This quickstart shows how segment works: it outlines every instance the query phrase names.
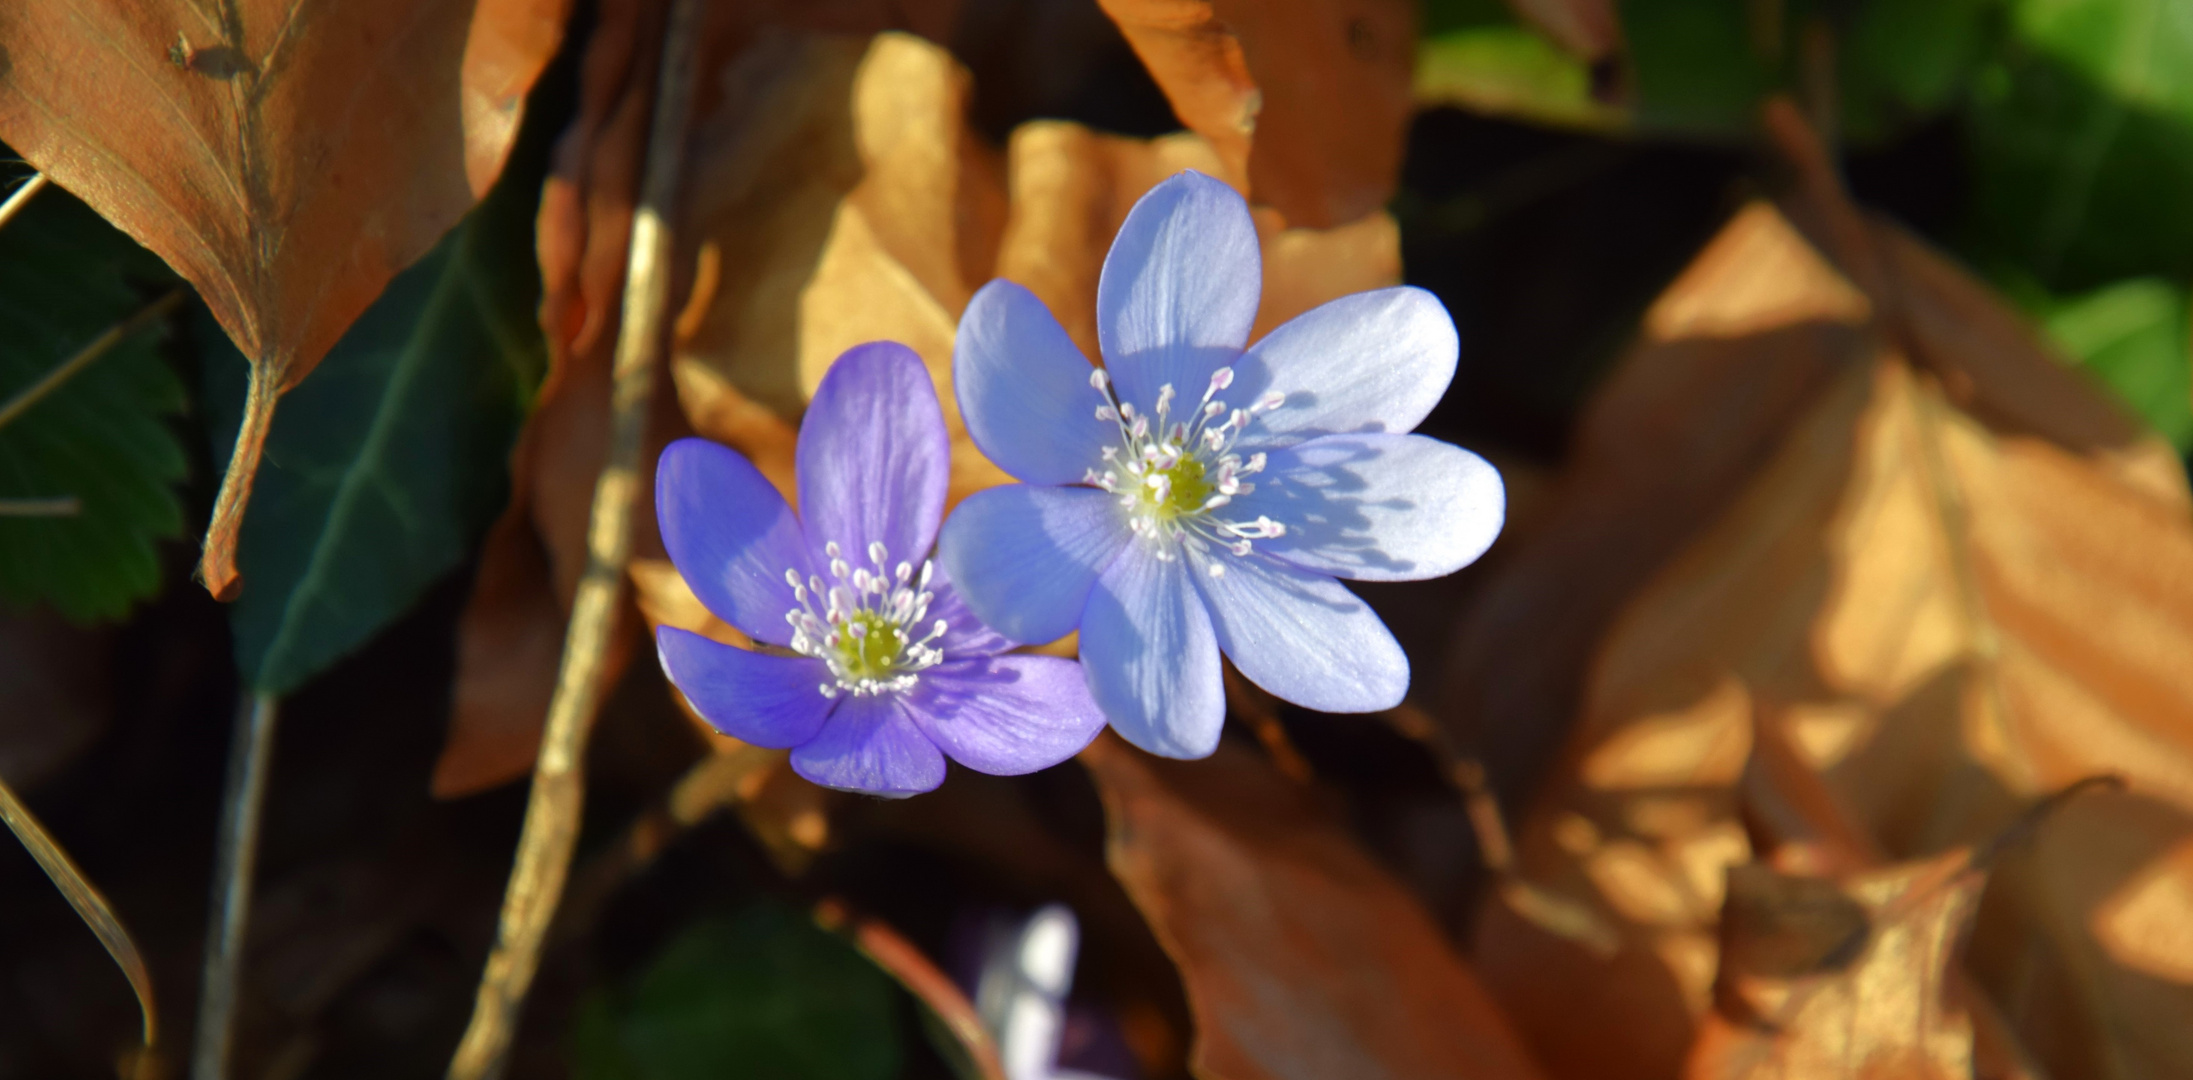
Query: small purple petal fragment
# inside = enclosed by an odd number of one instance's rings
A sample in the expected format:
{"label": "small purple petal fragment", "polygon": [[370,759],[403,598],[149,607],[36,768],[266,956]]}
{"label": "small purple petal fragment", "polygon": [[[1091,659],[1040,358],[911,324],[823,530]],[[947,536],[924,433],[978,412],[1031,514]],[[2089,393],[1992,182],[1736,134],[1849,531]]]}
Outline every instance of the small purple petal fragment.
{"label": "small purple petal fragment", "polygon": [[1092,698],[1079,663],[1047,656],[1007,656],[943,664],[929,671],[906,700],[907,711],[926,734],[955,761],[981,772],[996,775],[1020,775],[1052,766],[1076,754],[1102,730],[1106,720]]}
{"label": "small purple petal fragment", "polygon": [[986,456],[1020,481],[1042,484],[1076,484],[1116,436],[1116,429],[1094,415],[1107,399],[1088,383],[1092,367],[1044,304],[1022,286],[1001,279],[990,282],[974,295],[961,319],[954,352],[954,384],[969,435]]}
{"label": "small purple petal fragment", "polygon": [[882,542],[890,559],[901,560],[930,552],[943,511],[949,463],[949,445],[933,384],[917,353],[896,342],[873,342],[846,351],[826,373],[803,420],[795,457],[805,535],[817,554],[830,542],[838,543],[851,566],[865,567],[870,543]]}
{"label": "small purple petal fragment", "polygon": [[1174,758],[1201,758],[1216,749],[1225,713],[1218,644],[1210,620],[1181,560],[1161,561],[1139,544],[1132,546],[1103,573],[1091,593],[1081,626],[1080,650],[1092,694],[1119,734],[1148,752]]}
{"label": "small purple petal fragment", "polygon": [[1457,370],[1458,338],[1451,317],[1434,295],[1415,287],[1395,287],[1345,296],[1321,305],[1282,324],[1249,349],[1237,365],[1238,393],[1244,401],[1280,394],[1283,406],[1265,415],[1242,438],[1244,448],[1284,445],[1297,439],[1332,433],[1409,431],[1423,421],[1445,392]]}
{"label": "small purple petal fragment", "polygon": [[1220,180],[1188,170],[1157,184],[1132,207],[1113,243],[1100,275],[1097,304],[1099,342],[1107,368],[1124,401],[1148,408],[1166,383],[1182,394],[1198,394],[1214,370],[1233,361],[1249,338],[1261,295],[1261,255],[1254,223],[1243,198]]}
{"label": "small purple petal fragment", "polygon": [[663,451],[656,470],[656,510],[665,547],[678,571],[706,608],[759,641],[781,645],[792,639],[784,614],[796,605],[791,587],[784,578],[788,569],[804,577],[811,571],[806,544],[790,507],[759,471],[737,452],[700,438],[678,439]]}
{"label": "small purple petal fragment", "polygon": [[1096,578],[1121,553],[1132,536],[1114,495],[1092,488],[1007,485],[975,493],[961,502],[945,525],[939,542],[939,561],[950,571],[971,611],[1014,640],[1042,643],[1063,637],[1077,626]]}
{"label": "small purple petal fragment", "polygon": [[932,790],[941,784],[946,774],[945,757],[907,714],[898,694],[847,696],[817,736],[794,749],[790,761],[796,773],[813,782],[828,787],[891,797],[904,797]]}
{"label": "small purple petal fragment", "polygon": [[787,748],[805,743],[821,731],[838,702],[822,694],[820,688],[832,679],[826,666],[820,660],[763,654],[726,645],[672,626],[657,629],[658,654],[666,674],[698,713],[720,732],[753,745],[770,748]]}
{"label": "small purple petal fragment", "polygon": [[[1356,713],[1389,709],[1401,703],[1409,683],[1409,661],[1377,615],[1336,580],[1254,554],[1244,557],[1220,553],[1196,557],[1195,583],[1207,604],[1220,647],[1246,678],[1280,698],[1323,712]],[[1208,572],[1213,565],[1224,569],[1219,576]]]}
{"label": "small purple petal fragment", "polygon": [[1504,489],[1497,470],[1477,455],[1456,446],[1418,435],[1330,435],[1271,452],[1254,491],[1234,499],[1232,510],[1243,519],[1264,515],[1288,524],[1284,536],[1258,541],[1255,550],[1313,571],[1356,580],[1387,581],[1421,580],[1446,575],[1476,560],[1494,542],[1504,519]]}

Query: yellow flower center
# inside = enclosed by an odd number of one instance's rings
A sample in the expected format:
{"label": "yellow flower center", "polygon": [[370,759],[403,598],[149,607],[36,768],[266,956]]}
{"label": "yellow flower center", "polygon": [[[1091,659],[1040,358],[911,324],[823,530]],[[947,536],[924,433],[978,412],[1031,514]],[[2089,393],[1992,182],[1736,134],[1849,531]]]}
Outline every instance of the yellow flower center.
{"label": "yellow flower center", "polygon": [[1204,462],[1195,456],[1184,453],[1171,468],[1151,470],[1142,489],[1144,507],[1162,523],[1200,512],[1213,492],[1213,486],[1207,481]]}
{"label": "yellow flower center", "polygon": [[880,613],[869,610],[860,610],[851,614],[842,626],[836,650],[838,665],[847,677],[857,680],[883,679],[897,673],[904,640],[898,626]]}

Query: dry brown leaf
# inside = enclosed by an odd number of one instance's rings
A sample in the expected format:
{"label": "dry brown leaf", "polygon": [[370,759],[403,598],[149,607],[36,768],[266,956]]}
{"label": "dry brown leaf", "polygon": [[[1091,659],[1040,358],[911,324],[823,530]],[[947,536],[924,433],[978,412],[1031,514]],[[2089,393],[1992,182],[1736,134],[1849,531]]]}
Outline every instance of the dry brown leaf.
{"label": "dry brown leaf", "polygon": [[[1824,928],[1847,935],[1849,955],[1821,957],[1801,967],[1746,972],[1737,979],[1748,1018],[1715,1014],[1706,1021],[1683,1072],[1687,1080],[1965,1080],[1976,1075],[1973,1026],[1958,1004],[1955,955],[1979,901],[1986,875],[1972,866],[1969,851],[1959,850],[1942,856],[1862,874],[1838,885],[1822,879],[1782,876],[1755,864],[1731,869],[1730,916],[1748,906],[1758,922],[1788,917],[1801,922],[1827,908],[1853,923]],[[1724,928],[1725,952],[1757,951],[1758,942]],[[1748,894],[1736,891],[1737,881],[1752,881]]]}
{"label": "dry brown leaf", "polygon": [[[2111,462],[1982,426],[1885,345],[1872,362],[1848,368],[1796,426],[1743,496],[1635,599],[1601,650],[1567,761],[1523,832],[1523,872],[1577,902],[1596,905],[1624,929],[1625,951],[1609,966],[1493,910],[1480,929],[1483,968],[1496,989],[1529,998],[1561,984],[1589,988],[1567,999],[1559,1024],[1605,1024],[1594,1053],[1629,1060],[1639,1075],[1670,1075],[1680,1054],[1670,1037],[1705,1012],[1715,965],[1720,869],[1750,856],[1736,798],[1757,727],[1781,732],[1873,841],[1890,853],[1937,850],[1986,838],[2032,797],[2103,770],[2129,775],[2133,794],[2091,797],[2065,810],[1994,891],[2013,911],[1975,951],[1975,963],[2019,1030],[2045,1015],[2084,1021],[2081,1037],[2031,1047],[2055,1074],[2146,1078],[2193,1069],[2193,1045],[2180,1026],[2131,1019],[2193,1011],[2193,985],[2153,978],[2183,947],[2167,933],[2114,939],[2093,921],[2124,890],[2151,889],[2177,922],[2193,918],[2193,891],[2167,854],[2193,826],[2193,692],[2178,675],[2193,641],[2193,522]],[[1554,1065],[1563,1075],[1586,1076],[1608,1058],[1571,1057]],[[1992,972],[2001,950],[2019,979]]]}
{"label": "dry brown leaf", "polygon": [[1320,228],[1350,223],[1382,207],[1393,193],[1410,116],[1416,30],[1414,6],[1402,0],[1099,0],[1166,94],[1183,125],[1212,143],[1217,175],[1278,210],[1290,224]]}
{"label": "dry brown leaf", "polygon": [[1228,742],[1206,761],[1186,763],[1153,758],[1106,734],[1081,755],[1106,803],[1109,822],[1109,862],[1181,971],[1199,1031],[1190,1067],[1207,1080],[1435,1078],[1532,1078],[1540,1075],[1493,1004],[1414,897],[1328,816],[1311,789],[1282,777],[1254,753]]}
{"label": "dry brown leaf", "polygon": [[245,0],[214,8],[178,0],[16,5],[0,23],[0,139],[156,253],[192,283],[253,366],[253,388],[234,463],[207,537],[204,582],[217,597],[235,591],[234,537],[276,397],[304,377],[398,271],[427,251],[493,183],[515,135],[526,92],[559,43],[569,0],[404,1],[310,6],[298,0]]}

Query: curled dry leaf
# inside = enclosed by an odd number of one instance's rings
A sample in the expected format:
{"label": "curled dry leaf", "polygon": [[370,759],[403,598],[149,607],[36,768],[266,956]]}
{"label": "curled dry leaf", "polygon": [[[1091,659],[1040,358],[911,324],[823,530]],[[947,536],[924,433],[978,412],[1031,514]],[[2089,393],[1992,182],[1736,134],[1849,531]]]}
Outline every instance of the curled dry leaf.
{"label": "curled dry leaf", "polygon": [[1187,763],[1154,759],[1107,733],[1082,754],[1108,809],[1110,865],[1180,969],[1199,1030],[1190,1065],[1198,1076],[1231,1080],[1274,1078],[1533,1078],[1540,1074],[1493,1003],[1414,897],[1324,812],[1314,791],[1284,777],[1250,751],[1228,742],[1206,761]]}
{"label": "curled dry leaf", "polygon": [[1213,173],[1248,191],[1254,201],[1275,207],[1291,224],[1324,228],[1352,222],[1382,207],[1392,195],[1409,118],[1416,32],[1414,6],[1404,0],[1099,0],[1166,94],[1182,124],[1211,143],[1219,167]]}
{"label": "curled dry leaf", "polygon": [[[1622,950],[1605,960],[1499,905],[1489,906],[1478,933],[1481,968],[1558,1075],[1674,1075],[1712,994],[1724,868],[1751,856],[1738,796],[1760,731],[1788,741],[1800,766],[1848,809],[1844,826],[1891,855],[1943,850],[1989,837],[2035,796],[2101,771],[2129,776],[2129,794],[2088,796],[2064,810],[2029,853],[2005,860],[1970,964],[2051,1074],[2120,1078],[2174,1075],[2193,1067],[2193,1043],[2170,1017],[2193,1009],[2193,981],[2157,973],[2187,971],[2181,926],[2193,918],[2185,847],[2193,825],[2193,700],[2178,673],[2193,642],[2193,535],[2182,476],[2168,476],[2133,429],[2108,439],[2111,412],[2073,380],[2053,409],[2019,391],[2054,378],[2051,360],[2034,345],[1974,359],[1967,343],[1919,331],[1931,306],[1985,295],[1925,248],[1861,217],[1850,257],[1876,251],[1880,295],[1865,296],[1766,206],[1742,214],[1648,317],[1648,337],[1608,393],[1686,375],[1672,330],[1715,338],[1715,320],[1673,316],[1737,303],[1776,261],[1806,265],[1815,301],[1838,297],[1844,352],[1735,500],[1634,598],[1599,648],[1571,743],[1519,843],[1524,875],[1575,902],[1595,906],[1622,931]],[[1721,340],[1757,365],[1788,363],[1771,345],[1789,319]],[[1694,287],[1747,236],[1770,238],[1713,294]],[[1956,405],[1936,372],[1971,372]],[[1582,1026],[1599,1034],[1584,1044],[1559,1034]]]}
{"label": "curled dry leaf", "polygon": [[1774,959],[1810,961],[1756,970],[1731,980],[1726,958],[1723,975],[1749,1012],[1748,1018],[1715,1014],[1707,1020],[1684,1068],[1685,1080],[1856,1080],[1887,1075],[1912,1080],[1962,1080],[1976,1075],[2009,1076],[2001,1071],[1976,1072],[1972,1021],[1958,1005],[1956,955],[1985,887],[1985,873],[1971,865],[1970,851],[1957,852],[1858,875],[1842,883],[1778,874],[1756,863],[1730,868],[1729,925],[1747,911],[1752,925],[1734,930],[1724,926],[1725,955],[1783,951],[1761,940],[1766,935],[1828,945],[1831,951],[1801,958],[1786,952]]}
{"label": "curled dry leaf", "polygon": [[203,576],[215,596],[233,596],[235,534],[276,397],[304,377],[398,271],[423,254],[492,185],[515,135],[526,92],[559,43],[569,0],[403,0],[366,4],[312,5],[296,0],[245,0],[215,8],[179,0],[20,5],[0,22],[0,139],[160,256],[192,283],[253,366],[251,405],[207,538]]}

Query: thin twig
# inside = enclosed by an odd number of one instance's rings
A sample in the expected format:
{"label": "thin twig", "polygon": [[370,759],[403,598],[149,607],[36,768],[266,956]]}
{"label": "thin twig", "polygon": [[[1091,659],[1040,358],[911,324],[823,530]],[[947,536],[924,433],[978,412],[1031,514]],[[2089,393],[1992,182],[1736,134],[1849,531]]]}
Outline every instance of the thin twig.
{"label": "thin twig", "polygon": [[108,902],[4,781],[0,781],[0,821],[7,825],[103,945],[131,985],[141,1010],[143,1048],[149,1050],[157,1043],[158,1027],[153,988],[147,966],[128,932]]}
{"label": "thin twig", "polygon": [[107,330],[32,385],[19,392],[0,407],[0,427],[4,427],[83,369],[147,325],[164,317],[179,304],[184,294],[183,290],[176,289],[155,300]]}
{"label": "thin twig", "polygon": [[4,227],[10,221],[41,191],[48,185],[49,179],[44,173],[35,173],[19,188],[0,204],[0,227]]}
{"label": "thin twig", "polygon": [[73,517],[81,512],[81,500],[75,496],[44,498],[0,499],[0,518],[11,517]]}
{"label": "thin twig", "polygon": [[231,742],[207,939],[204,979],[192,1063],[192,1080],[226,1080],[234,1009],[251,896],[251,889],[267,770],[277,718],[277,697],[267,693],[254,693],[240,706]]}
{"label": "thin twig", "polygon": [[826,897],[814,909],[815,920],[824,928],[847,937],[855,947],[925,1005],[959,1045],[982,1080],[1006,1080],[998,1045],[971,1000],[925,954],[885,921],[855,912],[841,900]]}
{"label": "thin twig", "polygon": [[477,992],[475,1011],[448,1069],[449,1080],[492,1080],[500,1075],[570,868],[584,797],[583,754],[587,734],[606,688],[604,662],[621,601],[629,552],[631,511],[637,490],[644,425],[669,315],[670,233],[693,85],[701,0],[674,0],[667,23],[641,190],[631,237],[621,326],[613,369],[611,442],[605,466],[597,481],[588,529],[589,559],[574,600],[556,691],[550,704],[523,827],[495,941]]}

